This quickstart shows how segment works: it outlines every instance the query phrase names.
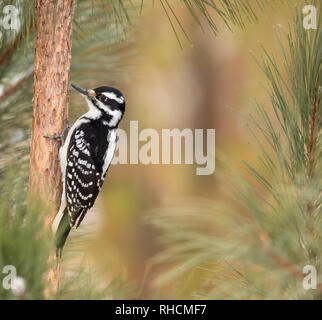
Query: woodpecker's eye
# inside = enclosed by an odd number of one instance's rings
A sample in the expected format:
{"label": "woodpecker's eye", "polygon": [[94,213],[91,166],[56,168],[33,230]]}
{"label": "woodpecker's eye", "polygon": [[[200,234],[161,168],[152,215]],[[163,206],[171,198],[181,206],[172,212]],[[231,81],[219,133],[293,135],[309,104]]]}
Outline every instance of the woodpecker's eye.
{"label": "woodpecker's eye", "polygon": [[109,99],[104,95],[102,94],[98,94],[97,97],[100,101],[105,102]]}

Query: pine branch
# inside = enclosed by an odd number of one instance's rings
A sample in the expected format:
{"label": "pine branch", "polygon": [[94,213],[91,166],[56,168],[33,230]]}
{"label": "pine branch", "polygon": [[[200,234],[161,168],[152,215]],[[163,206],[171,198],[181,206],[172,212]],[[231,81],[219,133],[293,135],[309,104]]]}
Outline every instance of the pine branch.
{"label": "pine branch", "polygon": [[24,30],[17,36],[13,42],[8,45],[2,54],[0,58],[0,67],[5,63],[19,46],[24,39],[25,39],[27,34],[32,31],[34,27],[34,23],[31,23],[28,28]]}
{"label": "pine branch", "polygon": [[[266,233],[264,237],[263,233],[259,238],[260,242],[263,244],[263,248],[265,252],[269,255],[271,259],[277,268],[283,270],[288,274],[290,275],[299,281],[303,281],[303,273],[294,266],[291,262],[287,261],[287,259],[280,254],[274,251],[274,250],[271,246],[269,237]],[[322,282],[317,284],[317,289],[318,291],[322,291]]]}
{"label": "pine branch", "polygon": [[0,95],[0,100],[5,98],[11,94],[12,93],[16,91],[16,90],[33,76],[34,69],[32,67],[30,70],[25,73],[26,74],[14,83],[8,88]]}

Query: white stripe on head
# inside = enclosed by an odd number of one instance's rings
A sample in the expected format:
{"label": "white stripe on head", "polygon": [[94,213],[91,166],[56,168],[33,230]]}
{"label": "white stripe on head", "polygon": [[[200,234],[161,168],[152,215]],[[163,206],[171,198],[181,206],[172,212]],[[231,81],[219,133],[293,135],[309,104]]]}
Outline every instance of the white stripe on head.
{"label": "white stripe on head", "polygon": [[122,96],[118,97],[115,93],[111,92],[103,92],[102,94],[108,98],[112,100],[114,100],[121,104],[124,103],[124,97]]}

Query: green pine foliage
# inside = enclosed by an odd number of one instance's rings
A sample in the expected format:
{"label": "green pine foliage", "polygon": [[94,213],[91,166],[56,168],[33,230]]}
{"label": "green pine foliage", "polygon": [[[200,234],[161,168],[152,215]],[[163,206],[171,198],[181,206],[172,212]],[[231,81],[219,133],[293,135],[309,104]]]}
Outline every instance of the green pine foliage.
{"label": "green pine foliage", "polygon": [[[292,9],[292,19],[287,32],[279,27],[275,31],[280,46],[279,59],[275,59],[272,53],[263,47],[263,56],[256,60],[268,80],[267,91],[270,98],[273,113],[268,112],[268,107],[257,103],[255,112],[249,116],[249,120],[254,151],[258,159],[256,168],[246,163],[246,168],[249,174],[244,178],[236,177],[227,191],[227,202],[222,204],[202,201],[155,211],[149,215],[149,221],[163,231],[160,241],[164,249],[153,261],[155,265],[166,264],[172,265],[171,270],[161,274],[155,285],[159,287],[183,275],[202,270],[206,274],[204,284],[194,295],[198,298],[280,299],[321,299],[321,282],[317,284],[317,289],[305,290],[302,285],[304,265],[312,265],[317,269],[318,279],[322,271],[321,251],[322,245],[321,189],[322,173],[321,158],[322,154],[321,141],[321,80],[322,33],[320,27],[316,30],[305,30],[302,24],[302,3],[297,7]],[[228,177],[221,177],[224,185]]]}
{"label": "green pine foliage", "polygon": [[[10,170],[6,177],[1,189],[0,210],[0,266],[1,276],[0,299],[11,299],[16,297],[26,299],[44,299],[45,275],[48,270],[48,266],[47,262],[51,251],[51,243],[49,234],[45,229],[44,214],[40,214],[43,208],[40,204],[35,204],[27,208],[26,202],[25,179],[18,178],[14,171]],[[21,295],[15,296],[14,291],[9,288],[5,288],[2,284],[8,274],[4,273],[5,269],[7,265],[16,267],[16,276],[22,278],[25,284],[25,289]],[[11,279],[8,284],[13,284]]]}

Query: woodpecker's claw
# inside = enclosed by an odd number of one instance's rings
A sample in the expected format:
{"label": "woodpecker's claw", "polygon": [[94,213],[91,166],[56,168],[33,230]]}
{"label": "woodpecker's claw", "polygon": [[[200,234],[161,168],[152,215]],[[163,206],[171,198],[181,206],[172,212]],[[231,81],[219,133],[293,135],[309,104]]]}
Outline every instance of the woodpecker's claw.
{"label": "woodpecker's claw", "polygon": [[57,141],[62,143],[63,145],[64,143],[66,138],[69,130],[69,123],[67,119],[65,121],[65,126],[63,130],[62,134],[58,135],[55,134],[50,136],[43,136],[44,138],[51,139],[55,139]]}
{"label": "woodpecker's claw", "polygon": [[62,139],[62,135],[53,135],[49,136],[42,136],[45,138],[50,139],[54,139],[60,142],[61,142],[63,138]]}

